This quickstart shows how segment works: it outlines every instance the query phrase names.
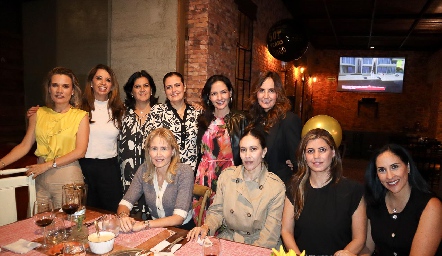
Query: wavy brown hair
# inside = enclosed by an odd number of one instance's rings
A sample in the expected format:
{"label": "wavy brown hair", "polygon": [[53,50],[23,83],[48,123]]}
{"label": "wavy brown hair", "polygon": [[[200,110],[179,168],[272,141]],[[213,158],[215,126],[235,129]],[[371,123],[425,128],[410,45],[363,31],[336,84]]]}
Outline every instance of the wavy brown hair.
{"label": "wavy brown hair", "polygon": [[291,189],[294,205],[294,216],[297,221],[301,214],[304,207],[305,199],[305,194],[306,184],[309,180],[310,175],[311,171],[308,166],[307,161],[305,156],[306,152],[306,148],[309,141],[317,139],[322,139],[330,146],[331,150],[335,150],[335,155],[332,160],[330,167],[330,173],[329,180],[334,183],[338,183],[343,175],[342,160],[335,142],[332,136],[329,132],[325,130],[320,128],[316,128],[309,131],[301,140],[297,153],[297,161],[298,169],[297,173],[293,176],[290,182]]}
{"label": "wavy brown hair", "polygon": [[69,101],[69,104],[77,109],[80,105],[81,99],[81,91],[79,83],[77,78],[71,69],[70,69],[63,67],[56,67],[49,71],[43,83],[44,90],[45,94],[45,103],[47,107],[52,108],[54,107],[54,103],[49,92],[49,88],[51,85],[52,81],[52,77],[55,75],[64,75],[68,76],[71,80],[73,88],[73,93],[74,93],[71,97]]}
{"label": "wavy brown hair", "polygon": [[[275,72],[269,71],[262,75],[255,84],[254,90],[249,100],[249,117],[250,123],[248,127],[255,126],[259,123],[264,122],[265,124],[264,129],[267,133],[276,123],[285,118],[287,112],[291,110],[291,105],[290,101],[286,96],[282,81],[279,75]],[[257,94],[266,79],[272,79],[274,82],[274,88],[276,92],[277,96],[275,104],[267,113],[264,110],[259,104]]]}
{"label": "wavy brown hair", "polygon": [[111,83],[112,81],[111,89],[108,95],[108,109],[110,109],[112,113],[111,121],[112,120],[115,126],[119,129],[121,128],[121,123],[124,112],[124,106],[120,98],[119,89],[119,85],[115,74],[113,70],[109,67],[103,64],[98,64],[90,70],[88,74],[84,93],[83,95],[81,108],[89,113],[89,122],[92,123],[92,115],[91,111],[95,109],[94,103],[95,99],[94,92],[92,87],[92,81],[97,71],[101,69],[107,71],[111,77]]}
{"label": "wavy brown hair", "polygon": [[149,154],[150,145],[155,137],[159,137],[163,139],[171,146],[173,151],[172,158],[167,170],[166,180],[169,184],[174,182],[174,178],[176,174],[177,165],[180,161],[180,156],[179,147],[177,143],[176,138],[170,130],[166,128],[157,128],[150,133],[146,139],[145,144],[145,156],[146,172],[143,176],[144,181],[147,182],[152,183],[156,167],[154,165]]}

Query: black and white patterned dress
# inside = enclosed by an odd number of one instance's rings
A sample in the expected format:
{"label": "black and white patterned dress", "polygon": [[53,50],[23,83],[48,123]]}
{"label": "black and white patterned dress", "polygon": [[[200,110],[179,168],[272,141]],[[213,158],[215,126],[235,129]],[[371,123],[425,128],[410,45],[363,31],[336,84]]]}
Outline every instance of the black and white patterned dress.
{"label": "black and white patterned dress", "polygon": [[172,131],[180,148],[180,155],[181,163],[189,164],[195,171],[197,160],[197,150],[196,141],[198,128],[197,127],[197,119],[201,112],[187,103],[183,118],[182,120],[176,111],[168,101],[166,104],[157,104],[152,107],[146,122],[146,130],[148,134],[155,129],[161,127],[167,128]]}
{"label": "black and white patterned dress", "polygon": [[[145,161],[145,156],[144,143],[147,136],[145,126],[146,128],[147,121],[143,124],[140,123],[140,119],[134,111],[133,109],[127,109],[126,113],[122,121],[122,125],[119,136],[118,147],[118,159],[122,174],[122,180],[125,193],[127,191],[139,166]],[[133,211],[136,212],[143,209],[144,201],[144,197],[140,197],[141,201],[138,205],[134,207]]]}

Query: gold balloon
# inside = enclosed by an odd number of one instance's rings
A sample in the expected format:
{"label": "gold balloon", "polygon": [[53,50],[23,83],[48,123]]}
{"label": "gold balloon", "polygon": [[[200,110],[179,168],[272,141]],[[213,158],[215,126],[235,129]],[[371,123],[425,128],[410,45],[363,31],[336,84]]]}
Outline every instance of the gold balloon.
{"label": "gold balloon", "polygon": [[340,125],[338,121],[332,117],[331,117],[327,115],[318,115],[311,118],[307,121],[303,127],[301,135],[301,137],[305,136],[309,131],[316,128],[320,128],[325,130],[329,132],[332,136],[335,142],[337,147],[339,147],[341,143],[342,139],[342,130]]}

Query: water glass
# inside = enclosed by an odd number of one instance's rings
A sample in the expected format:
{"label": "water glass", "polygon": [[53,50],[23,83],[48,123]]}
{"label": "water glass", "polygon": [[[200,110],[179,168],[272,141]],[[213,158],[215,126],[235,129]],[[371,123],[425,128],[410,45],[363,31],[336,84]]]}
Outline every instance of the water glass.
{"label": "water glass", "polygon": [[117,237],[119,233],[120,229],[120,223],[119,219],[116,215],[112,214],[108,214],[103,216],[101,226],[103,231],[109,231],[115,234],[115,237]]}
{"label": "water glass", "polygon": [[220,242],[218,238],[214,237],[207,237],[204,239],[203,246],[203,255],[206,256],[216,256],[220,255]]}
{"label": "water glass", "polygon": [[47,227],[47,238],[48,242],[53,244],[57,244],[61,242],[67,238],[66,233],[66,229],[64,219],[65,215],[64,214],[59,212],[60,213],[55,213],[55,216],[53,220],[52,224]]}

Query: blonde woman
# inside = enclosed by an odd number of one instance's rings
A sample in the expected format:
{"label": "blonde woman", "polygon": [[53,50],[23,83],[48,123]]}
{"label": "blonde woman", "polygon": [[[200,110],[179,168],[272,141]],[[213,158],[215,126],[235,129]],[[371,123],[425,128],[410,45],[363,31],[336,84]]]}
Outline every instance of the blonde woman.
{"label": "blonde woman", "polygon": [[[177,226],[188,230],[194,227],[194,222],[192,221],[192,209],[191,205],[194,180],[194,176],[192,168],[186,164],[179,163],[180,157],[179,147],[175,138],[172,132],[165,128],[157,128],[149,134],[145,142],[146,159],[145,163],[141,165],[136,173],[128,190],[119,204],[117,212],[120,217],[120,226],[124,232],[135,231],[139,231],[146,228],[154,228],[172,226]],[[138,222],[129,216],[131,210],[133,206],[143,194],[152,217],[152,220],[148,220],[143,222]]]}
{"label": "blonde woman", "polygon": [[20,159],[30,151],[34,143],[37,142],[37,147],[35,154],[38,158],[38,164],[27,166],[27,176],[33,175],[36,180],[37,199],[50,198],[54,203],[54,207],[61,208],[61,201],[62,185],[72,183],[83,183],[83,178],[82,171],[77,159],[84,157],[88,145],[89,127],[88,118],[86,112],[77,108],[79,106],[81,95],[81,90],[79,86],[78,80],[72,70],[62,67],[56,67],[49,72],[44,83],[45,92],[46,106],[34,110],[36,111],[29,118],[29,125],[26,134],[21,143],[12,149],[10,153],[3,157],[0,161],[0,169]]}

